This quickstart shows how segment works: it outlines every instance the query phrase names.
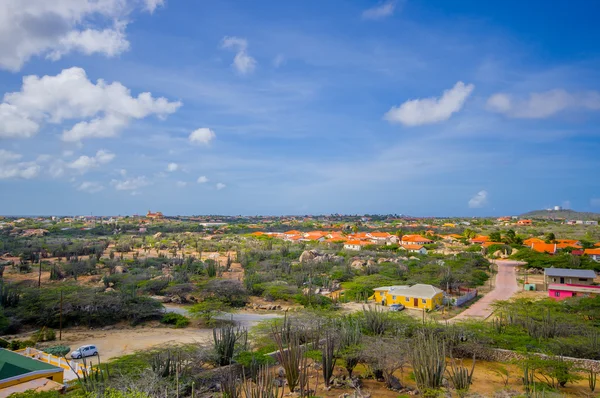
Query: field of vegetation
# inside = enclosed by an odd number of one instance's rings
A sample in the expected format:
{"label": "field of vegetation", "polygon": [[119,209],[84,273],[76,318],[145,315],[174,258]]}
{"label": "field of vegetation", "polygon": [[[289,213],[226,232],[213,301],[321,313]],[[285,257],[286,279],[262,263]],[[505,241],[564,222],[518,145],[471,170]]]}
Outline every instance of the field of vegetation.
{"label": "field of vegetation", "polygon": [[[157,222],[141,228],[134,222],[79,228],[58,223],[48,226],[29,221],[24,227],[0,229],[0,334],[10,337],[0,343],[10,349],[33,346],[65,355],[71,349],[55,339],[61,331],[109,328],[122,331],[149,328],[188,330],[207,330],[205,342],[180,341],[135,352],[102,363],[80,383],[79,394],[92,396],[163,397],[277,397],[292,393],[302,397],[337,397],[343,394],[360,397],[395,397],[420,393],[427,396],[456,395],[511,396],[594,395],[600,348],[600,298],[579,298],[560,301],[520,298],[496,303],[492,318],[448,324],[436,322],[434,316],[423,317],[391,312],[366,304],[376,286],[431,284],[451,294],[485,285],[495,271],[491,261],[499,252],[527,263],[523,268],[541,269],[549,266],[600,270],[600,265],[585,256],[574,256],[567,250],[552,256],[525,248],[519,243],[530,236],[559,237],[559,227],[547,226],[533,234],[484,224],[451,230],[465,237],[451,244],[434,235],[427,255],[408,254],[396,245],[371,245],[358,252],[345,250],[342,243],[310,242],[293,243],[271,237],[250,235],[253,229],[242,224],[222,230],[206,230],[190,222]],[[263,308],[280,309],[281,317],[248,329],[223,320],[223,313]],[[494,234],[501,247],[482,248],[467,239],[481,233]],[[26,236],[18,231],[43,226],[47,232],[39,236]],[[354,302],[354,313],[343,310],[347,302]],[[166,311],[165,305],[184,309],[177,313]],[[597,236],[592,233],[582,243],[591,244]],[[271,229],[284,230],[288,227],[271,225]],[[494,379],[493,390],[484,381]]]}

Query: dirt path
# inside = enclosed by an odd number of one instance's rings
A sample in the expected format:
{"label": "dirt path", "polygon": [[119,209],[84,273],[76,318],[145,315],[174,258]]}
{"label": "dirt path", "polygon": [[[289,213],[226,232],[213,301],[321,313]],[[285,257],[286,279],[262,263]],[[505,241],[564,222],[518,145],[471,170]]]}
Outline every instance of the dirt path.
{"label": "dirt path", "polygon": [[517,283],[515,267],[523,263],[520,262],[508,260],[494,260],[498,268],[498,272],[496,277],[494,289],[485,295],[479,300],[473,304],[467,309],[455,317],[450,320],[451,322],[469,319],[486,319],[491,315],[493,310],[491,306],[495,301],[508,299],[518,292],[519,288]]}
{"label": "dirt path", "polygon": [[175,329],[163,327],[145,327],[143,328],[99,330],[71,330],[63,331],[63,338],[60,343],[69,346],[73,350],[83,345],[92,344],[97,345],[102,361],[103,361],[129,354],[156,346],[164,346],[169,344],[202,343],[212,340],[212,329],[200,329],[192,327],[181,329]]}

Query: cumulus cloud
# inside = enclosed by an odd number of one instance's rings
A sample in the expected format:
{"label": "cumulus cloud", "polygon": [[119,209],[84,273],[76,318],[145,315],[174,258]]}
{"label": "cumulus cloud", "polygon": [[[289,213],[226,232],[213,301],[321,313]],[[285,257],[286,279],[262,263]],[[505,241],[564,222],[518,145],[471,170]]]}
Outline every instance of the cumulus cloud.
{"label": "cumulus cloud", "polygon": [[200,144],[207,145],[217,137],[214,131],[208,128],[199,128],[191,133],[189,137],[189,142]]}
{"label": "cumulus cloud", "polygon": [[98,150],[96,155],[91,157],[85,155],[81,156],[66,166],[71,169],[75,170],[81,174],[85,173],[92,169],[97,168],[101,165],[111,162],[115,158],[114,154],[108,151],[102,150]]}
{"label": "cumulus cloud", "polygon": [[79,52],[85,54],[101,54],[108,57],[116,56],[129,49],[129,43],[125,34],[125,29],[130,12],[141,7],[152,13],[159,6],[163,4],[165,0],[62,0],[58,1],[40,0],[1,0],[0,5],[0,69],[18,71],[32,56],[44,56],[55,60],[71,52]]}
{"label": "cumulus cloud", "polygon": [[113,185],[116,190],[129,191],[135,191],[143,187],[150,185],[152,183],[144,176],[137,177],[127,178],[120,180],[113,179],[110,184]]}
{"label": "cumulus cloud", "polygon": [[216,184],[216,188],[217,190],[221,190],[227,187],[226,186],[224,183],[219,182],[219,183]]}
{"label": "cumulus cloud", "polygon": [[176,163],[169,163],[167,166],[167,171],[170,172],[174,172],[178,170],[179,169],[179,165]]}
{"label": "cumulus cloud", "polygon": [[436,123],[447,120],[455,113],[461,110],[466,100],[474,89],[474,85],[470,84],[465,84],[459,80],[453,88],[444,91],[441,97],[434,97],[409,100],[397,107],[392,107],[383,117],[391,123],[400,123],[407,126],[413,126]]}
{"label": "cumulus cloud", "polygon": [[22,157],[22,155],[6,150],[0,149],[0,179],[31,179],[37,176],[40,171],[40,166],[34,162],[18,162]]}
{"label": "cumulus cloud", "polygon": [[150,13],[152,13],[160,6],[164,6],[165,0],[144,0],[146,5],[145,9],[146,8]]}
{"label": "cumulus cloud", "polygon": [[205,176],[200,176],[199,178],[198,176],[197,183],[202,184],[209,182],[209,179]]}
{"label": "cumulus cloud", "polygon": [[247,40],[243,38],[226,36],[223,39],[221,44],[222,48],[235,50],[236,52],[232,65],[236,70],[239,74],[244,75],[251,73],[255,70],[257,64],[256,60],[247,53],[247,49],[248,45]]}
{"label": "cumulus cloud", "polygon": [[0,138],[30,137],[38,132],[42,123],[60,124],[70,120],[81,120],[62,133],[63,141],[79,141],[85,138],[114,137],[134,119],[142,119],[154,114],[161,118],[173,113],[181,106],[181,102],[170,102],[163,97],[155,98],[148,92],[142,93],[135,97],[131,95],[130,90],[118,82],[108,83],[101,79],[94,83],[90,81],[82,68],[73,67],[65,70],[55,76],[46,76],[40,77],[33,75],[24,77],[21,91],[6,93],[0,107]]}
{"label": "cumulus cloud", "polygon": [[368,19],[375,20],[382,19],[391,16],[394,12],[396,8],[397,1],[393,0],[389,0],[382,3],[376,6],[363,11],[362,16],[364,19]]}
{"label": "cumulus cloud", "polygon": [[497,93],[488,98],[487,103],[487,108],[491,111],[503,114],[509,117],[516,118],[521,118],[538,119],[550,117],[558,113],[569,109],[600,110],[600,93],[596,91],[583,92],[577,93],[570,93],[561,89],[556,89],[543,92],[535,93],[530,93],[527,98],[516,98],[510,94],[502,93]]}
{"label": "cumulus cloud", "polygon": [[176,186],[182,188],[187,186],[187,182],[183,181],[177,181],[176,184]]}
{"label": "cumulus cloud", "polygon": [[485,206],[488,202],[488,192],[484,190],[481,190],[470,199],[468,203],[469,208],[480,208]]}
{"label": "cumulus cloud", "polygon": [[104,190],[104,186],[101,183],[88,181],[84,181],[79,185],[77,186],[77,190],[89,193],[97,193],[103,190]]}

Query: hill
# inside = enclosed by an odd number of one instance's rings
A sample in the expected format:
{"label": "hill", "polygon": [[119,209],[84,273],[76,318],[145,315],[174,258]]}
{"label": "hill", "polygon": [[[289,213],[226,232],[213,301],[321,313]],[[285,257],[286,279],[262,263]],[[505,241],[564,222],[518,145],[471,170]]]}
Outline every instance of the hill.
{"label": "hill", "polygon": [[562,209],[564,210],[536,210],[525,213],[519,217],[525,218],[548,219],[556,219],[579,220],[600,220],[600,213],[583,212],[579,212],[574,210]]}

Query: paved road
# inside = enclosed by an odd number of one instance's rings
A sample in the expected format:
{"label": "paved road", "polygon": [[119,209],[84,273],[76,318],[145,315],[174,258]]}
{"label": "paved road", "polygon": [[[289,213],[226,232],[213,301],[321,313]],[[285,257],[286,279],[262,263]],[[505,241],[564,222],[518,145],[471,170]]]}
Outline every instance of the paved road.
{"label": "paved road", "polygon": [[490,305],[499,300],[506,300],[519,291],[519,287],[517,283],[515,267],[523,263],[517,261],[505,260],[495,260],[498,270],[496,277],[494,289],[485,295],[467,309],[449,321],[458,321],[468,319],[487,319],[492,313],[493,309]]}
{"label": "paved road", "polygon": [[[283,314],[263,313],[255,313],[233,312],[231,313],[222,313],[216,316],[215,319],[226,320],[233,320],[237,325],[249,328],[264,320],[283,318]],[[166,304],[164,305],[166,312],[173,312],[188,316],[190,316],[186,308],[181,306],[175,306]]]}

